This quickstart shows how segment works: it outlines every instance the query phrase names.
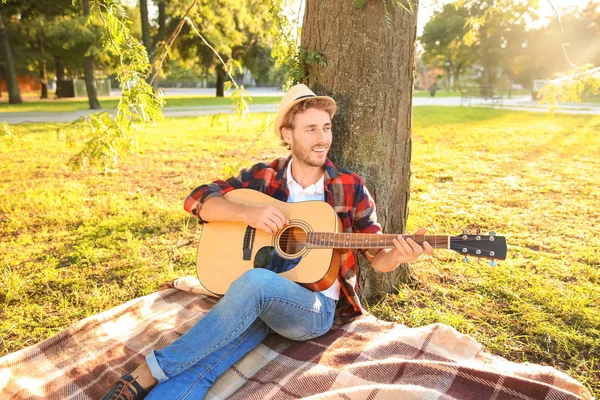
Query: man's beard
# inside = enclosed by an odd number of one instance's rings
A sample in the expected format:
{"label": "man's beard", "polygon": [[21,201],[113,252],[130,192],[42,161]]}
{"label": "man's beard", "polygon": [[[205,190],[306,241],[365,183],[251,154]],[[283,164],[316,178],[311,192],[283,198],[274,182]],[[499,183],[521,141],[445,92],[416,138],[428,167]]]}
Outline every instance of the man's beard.
{"label": "man's beard", "polygon": [[[318,156],[316,152],[313,159],[313,153],[312,148],[305,149],[298,146],[291,146],[292,150],[292,155],[294,159],[308,166],[315,167],[323,167],[326,161],[326,157],[322,160],[317,158]],[[326,148],[329,146],[321,146]],[[320,146],[314,146],[317,147],[322,147]]]}

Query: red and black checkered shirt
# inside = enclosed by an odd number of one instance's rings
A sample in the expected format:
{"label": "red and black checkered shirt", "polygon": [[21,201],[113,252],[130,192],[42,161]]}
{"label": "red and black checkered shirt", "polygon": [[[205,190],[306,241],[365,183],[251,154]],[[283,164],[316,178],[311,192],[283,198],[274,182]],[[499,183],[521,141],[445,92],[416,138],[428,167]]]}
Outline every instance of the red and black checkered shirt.
{"label": "red and black checkered shirt", "polygon": [[[349,233],[355,232],[362,233],[381,233],[381,227],[377,222],[375,208],[375,203],[364,184],[363,179],[355,173],[339,168],[327,158],[324,174],[325,201],[332,206],[341,220],[344,232]],[[193,190],[186,200],[184,206],[185,210],[200,218],[200,210],[204,202],[213,197],[221,196],[234,189],[247,188],[259,191],[286,203],[289,193],[287,188],[286,173],[287,164],[292,157],[285,158],[279,158],[269,163],[259,163],[248,169],[243,169],[238,176],[203,185]],[[347,323],[364,313],[358,295],[359,291],[357,275],[357,258],[356,249],[342,254],[338,280],[341,285],[340,298],[337,305],[335,322],[339,324]],[[366,249],[360,249],[369,259],[368,255],[364,253]]]}

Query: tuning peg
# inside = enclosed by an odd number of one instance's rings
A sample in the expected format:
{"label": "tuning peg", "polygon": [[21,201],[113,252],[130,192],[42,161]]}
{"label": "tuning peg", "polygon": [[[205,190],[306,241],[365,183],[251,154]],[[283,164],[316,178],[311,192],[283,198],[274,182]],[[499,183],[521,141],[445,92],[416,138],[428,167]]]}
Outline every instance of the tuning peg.
{"label": "tuning peg", "polygon": [[481,262],[481,258],[478,257],[477,260],[478,264],[482,263]]}
{"label": "tuning peg", "polygon": [[470,262],[470,258],[467,256],[465,256],[463,260],[464,262],[468,263]]}
{"label": "tuning peg", "polygon": [[476,234],[479,235],[481,234],[481,229],[476,229]]}
{"label": "tuning peg", "polygon": [[496,261],[494,260],[493,260],[489,262],[489,265],[492,267],[496,267],[497,265]]}
{"label": "tuning peg", "polygon": [[496,236],[496,232],[494,231],[490,231],[489,230],[488,235],[492,236]]}

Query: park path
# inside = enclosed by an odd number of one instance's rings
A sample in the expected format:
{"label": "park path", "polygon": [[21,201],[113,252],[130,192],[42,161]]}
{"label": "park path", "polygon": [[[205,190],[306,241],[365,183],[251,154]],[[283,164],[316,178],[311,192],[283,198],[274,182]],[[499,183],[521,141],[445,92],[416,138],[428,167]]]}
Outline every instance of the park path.
{"label": "park path", "polygon": [[[43,122],[56,123],[70,122],[89,114],[89,110],[66,112],[18,112],[0,113],[0,123],[5,121],[9,124],[28,123],[39,123]],[[193,117],[203,115],[213,115],[221,113],[231,113],[236,112],[232,106],[193,106],[189,107],[167,107],[162,110],[165,117]],[[531,100],[530,96],[520,96],[504,100],[502,109],[534,112],[549,113],[548,107]],[[600,104],[586,103],[572,103],[563,105],[555,112],[569,114],[600,115]],[[460,106],[462,100],[458,97],[414,97],[412,106]],[[272,113],[276,112],[277,104],[263,104],[259,105],[250,105],[250,112],[255,113],[268,112]],[[273,90],[251,93],[252,96],[281,95],[280,91]],[[489,101],[479,100],[472,100],[472,107],[492,107]],[[174,91],[168,94],[175,94],[178,92]]]}

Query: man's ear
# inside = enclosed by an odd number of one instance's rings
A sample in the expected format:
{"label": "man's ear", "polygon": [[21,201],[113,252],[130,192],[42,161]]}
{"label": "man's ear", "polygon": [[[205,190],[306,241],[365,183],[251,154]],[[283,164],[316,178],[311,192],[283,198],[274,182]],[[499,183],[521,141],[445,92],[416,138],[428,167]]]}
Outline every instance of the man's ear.
{"label": "man's ear", "polygon": [[281,128],[281,130],[283,141],[290,145],[291,141],[292,130],[288,128]]}

